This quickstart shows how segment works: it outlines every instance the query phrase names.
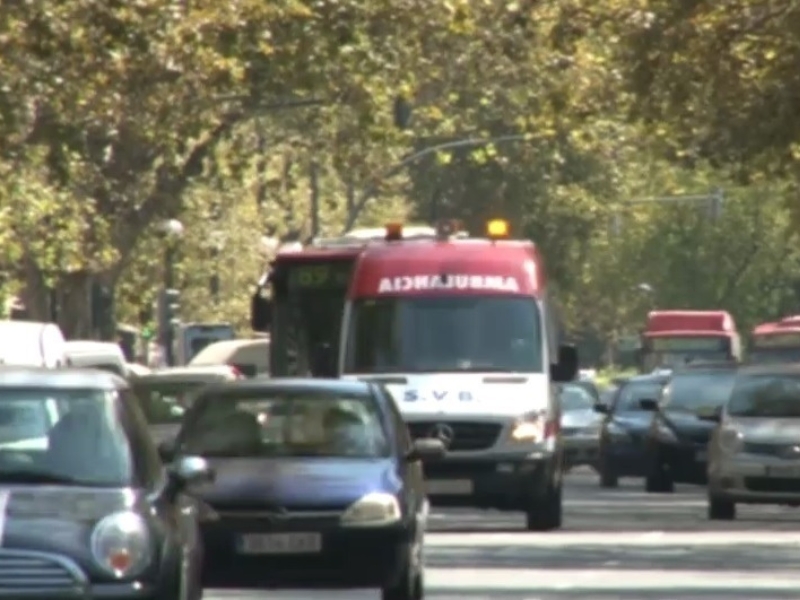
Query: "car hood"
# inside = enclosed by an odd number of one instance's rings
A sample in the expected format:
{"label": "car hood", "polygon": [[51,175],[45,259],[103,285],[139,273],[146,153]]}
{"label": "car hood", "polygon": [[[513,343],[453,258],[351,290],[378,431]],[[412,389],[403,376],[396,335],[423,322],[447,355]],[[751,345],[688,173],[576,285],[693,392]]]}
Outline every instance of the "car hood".
{"label": "car hood", "polygon": [[796,444],[800,438],[800,418],[775,418],[743,417],[741,418],[729,418],[726,424],[735,428],[741,432],[747,440],[762,441],[773,443],[791,443]]}
{"label": "car hood", "polygon": [[209,460],[216,473],[215,482],[197,490],[200,497],[214,508],[233,510],[283,507],[293,509],[338,509],[348,506],[369,492],[383,491],[393,493],[399,490],[401,483],[393,462],[387,459],[298,458],[294,459],[236,458],[213,459]]}
{"label": "car hood", "polygon": [[638,431],[645,430],[650,427],[653,417],[652,412],[642,411],[623,411],[612,414],[612,420],[615,425],[633,431]]}
{"label": "car hood", "polygon": [[0,495],[0,543],[4,549],[31,550],[68,556],[73,559],[94,579],[103,576],[91,556],[88,541],[95,526],[102,518],[122,510],[134,510],[142,514],[149,514],[144,509],[144,496],[129,489],[112,489],[66,486],[35,486],[13,485],[4,488]]}
{"label": "car hood", "polygon": [[383,383],[392,395],[404,416],[410,420],[444,416],[457,418],[487,417],[498,418],[518,416],[528,412],[539,411],[547,408],[551,392],[548,376],[539,373],[423,373],[419,374],[400,374],[388,376],[360,377],[356,379],[379,381]]}
{"label": "car hood", "polygon": [[578,428],[587,428],[599,424],[603,417],[592,409],[577,409],[562,412],[561,421],[562,428],[567,428],[571,429]]}
{"label": "car hood", "polygon": [[698,442],[705,441],[709,439],[716,425],[713,421],[701,419],[696,413],[680,411],[670,411],[668,410],[663,413],[664,418],[675,431],[682,437],[688,438]]}

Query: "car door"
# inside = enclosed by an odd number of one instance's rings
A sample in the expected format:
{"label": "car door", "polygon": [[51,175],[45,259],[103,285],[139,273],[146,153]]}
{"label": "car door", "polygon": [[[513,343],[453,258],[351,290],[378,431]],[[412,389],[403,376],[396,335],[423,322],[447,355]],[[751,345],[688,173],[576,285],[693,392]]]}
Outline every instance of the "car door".
{"label": "car door", "polygon": [[394,432],[392,432],[397,464],[397,472],[403,483],[403,493],[409,510],[422,517],[427,509],[422,465],[420,461],[410,461],[406,460],[414,445],[407,426],[392,396],[384,386],[376,386],[378,392],[382,397],[382,404],[388,411],[389,421]]}

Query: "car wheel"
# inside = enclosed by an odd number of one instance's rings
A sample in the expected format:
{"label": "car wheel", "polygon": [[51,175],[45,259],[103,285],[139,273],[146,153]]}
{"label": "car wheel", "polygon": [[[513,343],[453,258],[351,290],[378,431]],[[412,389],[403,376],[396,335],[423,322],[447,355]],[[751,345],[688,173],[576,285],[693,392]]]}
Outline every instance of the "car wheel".
{"label": "car wheel", "polygon": [[598,469],[600,478],[600,486],[604,488],[613,488],[618,487],[619,483],[618,475],[606,457],[601,456]]}
{"label": "car wheel", "polygon": [[561,486],[552,484],[544,498],[527,509],[526,516],[526,527],[528,531],[548,531],[559,529],[562,525],[562,493]]}
{"label": "car wheel", "polygon": [[381,600],[422,600],[424,597],[424,579],[421,571],[417,570],[413,567],[413,562],[410,558],[404,564],[403,571],[395,584],[382,588],[381,593]]}
{"label": "car wheel", "polygon": [[649,470],[645,480],[645,490],[649,493],[674,493],[674,482],[671,475],[662,462],[656,460]]}
{"label": "car wheel", "polygon": [[722,499],[709,495],[708,502],[708,519],[713,520],[728,521],[735,520],[736,516],[736,504],[731,501]]}

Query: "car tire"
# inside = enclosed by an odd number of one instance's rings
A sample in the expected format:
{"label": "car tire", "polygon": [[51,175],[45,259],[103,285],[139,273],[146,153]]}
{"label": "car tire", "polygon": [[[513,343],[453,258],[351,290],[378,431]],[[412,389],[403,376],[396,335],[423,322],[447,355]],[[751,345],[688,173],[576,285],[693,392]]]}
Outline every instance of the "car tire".
{"label": "car tire", "polygon": [[600,487],[605,488],[616,488],[619,484],[619,478],[617,473],[609,463],[608,459],[602,456],[599,461],[598,470],[600,481]]}
{"label": "car tire", "polygon": [[540,532],[558,529],[562,526],[562,490],[560,484],[551,484],[544,498],[537,502],[526,511],[526,529],[529,531],[536,531]]}
{"label": "car tire", "polygon": [[413,562],[410,557],[404,562],[403,571],[397,581],[392,585],[383,587],[381,591],[381,600],[423,600],[424,596],[424,578],[421,571],[414,571]]}
{"label": "car tire", "polygon": [[734,502],[709,495],[708,502],[708,520],[729,521],[736,520],[736,504]]}
{"label": "car tire", "polygon": [[645,490],[649,493],[674,493],[674,482],[670,473],[660,461],[654,461],[645,478]]}

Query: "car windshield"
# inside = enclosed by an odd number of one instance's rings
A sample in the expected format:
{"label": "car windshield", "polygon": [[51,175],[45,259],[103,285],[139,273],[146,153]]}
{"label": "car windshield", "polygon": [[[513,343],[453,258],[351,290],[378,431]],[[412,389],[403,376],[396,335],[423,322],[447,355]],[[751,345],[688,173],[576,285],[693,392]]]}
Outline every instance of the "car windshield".
{"label": "car windshield", "polygon": [[616,412],[641,410],[640,401],[647,399],[658,400],[661,395],[663,384],[656,381],[644,381],[640,382],[630,381],[624,384],[618,394],[614,408]]}
{"label": "car windshield", "polygon": [[199,402],[190,420],[186,422],[179,438],[182,452],[210,457],[329,457],[368,458],[388,456],[389,447],[378,409],[373,398],[367,395],[346,395],[330,392],[253,391],[247,394],[237,391],[236,395],[226,394],[204,397]]}
{"label": "car windshield", "polygon": [[114,392],[95,389],[19,388],[1,388],[0,393],[0,483],[46,483],[103,487],[116,487],[128,485],[132,479],[132,463],[127,437],[117,417]]}
{"label": "car windshield", "polygon": [[435,297],[398,297],[360,300],[354,303],[349,325],[345,371],[352,373],[412,373],[484,371],[541,373],[543,369],[542,340],[538,305],[532,298],[504,296],[439,296]]}
{"label": "car windshield", "polygon": [[174,381],[157,381],[136,379],[131,383],[134,393],[139,401],[148,423],[154,425],[180,423],[186,410],[191,404],[195,394],[211,382],[202,380]]}
{"label": "car windshield", "polygon": [[800,376],[792,374],[766,374],[762,375],[750,375],[739,378],[736,383],[727,408],[728,414],[735,417],[800,418]]}
{"label": "car windshield", "polygon": [[593,409],[594,403],[594,397],[582,386],[573,384],[569,384],[562,387],[561,400],[562,410],[567,411]]}
{"label": "car windshield", "polygon": [[669,410],[677,410],[693,412],[701,412],[714,409],[725,404],[729,398],[735,381],[736,371],[732,369],[720,369],[711,371],[678,373],[674,374],[664,393],[663,406]]}

